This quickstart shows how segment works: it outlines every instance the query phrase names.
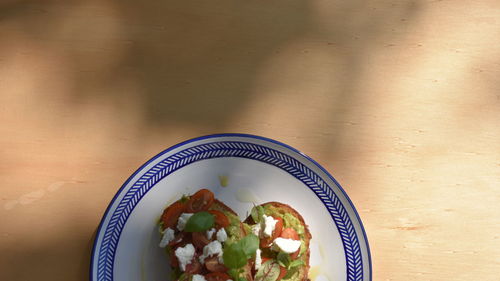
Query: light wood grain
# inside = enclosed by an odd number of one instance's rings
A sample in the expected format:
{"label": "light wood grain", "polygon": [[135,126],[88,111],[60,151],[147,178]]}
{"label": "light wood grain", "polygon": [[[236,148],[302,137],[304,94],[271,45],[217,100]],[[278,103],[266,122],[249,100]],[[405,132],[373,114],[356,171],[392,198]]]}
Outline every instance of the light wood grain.
{"label": "light wood grain", "polygon": [[319,161],[339,180],[357,207],[366,229],[372,250],[374,280],[500,280],[500,8],[497,0],[475,1],[388,1],[286,0],[258,1],[19,1],[12,0],[0,2],[0,280],[87,280],[91,239],[106,206],[123,181],[148,158],[177,142],[196,136],[220,132],[244,132],[270,137],[290,144]]}

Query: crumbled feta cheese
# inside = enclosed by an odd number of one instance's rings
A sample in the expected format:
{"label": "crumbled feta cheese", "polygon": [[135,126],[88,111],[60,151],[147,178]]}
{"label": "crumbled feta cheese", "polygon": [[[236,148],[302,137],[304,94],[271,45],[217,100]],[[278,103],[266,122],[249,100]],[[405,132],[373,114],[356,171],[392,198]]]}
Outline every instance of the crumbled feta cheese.
{"label": "crumbled feta cheese", "polygon": [[221,242],[225,242],[227,239],[227,234],[224,228],[220,228],[222,229],[218,230],[216,236],[218,241]]}
{"label": "crumbled feta cheese", "polygon": [[255,263],[255,270],[257,270],[261,267],[262,261],[261,254],[261,250],[259,249],[256,250]]}
{"label": "crumbled feta cheese", "polygon": [[159,247],[163,248],[167,246],[170,242],[174,240],[175,236],[174,230],[170,228],[168,228],[163,231],[163,235],[161,240],[159,244]]}
{"label": "crumbled feta cheese", "polygon": [[206,245],[203,249],[203,253],[199,258],[200,262],[203,263],[206,258],[212,256],[217,256],[222,257],[223,254],[222,245],[219,241],[215,240]]}
{"label": "crumbled feta cheese", "polygon": [[280,250],[288,254],[296,252],[300,247],[301,245],[301,241],[299,240],[288,239],[279,237],[274,240],[273,246],[277,246]]}
{"label": "crumbled feta cheese", "polygon": [[206,233],[207,239],[211,240],[213,235],[216,231],[216,229],[214,228],[211,229],[206,231]]}
{"label": "crumbled feta cheese", "polygon": [[206,281],[206,280],[204,276],[199,274],[194,274],[192,277],[192,281]]}
{"label": "crumbled feta cheese", "polygon": [[265,236],[270,237],[272,236],[272,232],[274,231],[276,224],[279,221],[275,220],[272,216],[269,216],[263,215],[264,221],[264,231],[263,231]]}
{"label": "crumbled feta cheese", "polygon": [[258,237],[260,237],[261,227],[261,225],[259,224],[254,225],[252,226],[252,230],[253,234],[254,234]]}
{"label": "crumbled feta cheese", "polygon": [[186,264],[190,264],[193,258],[195,253],[195,249],[193,245],[191,244],[187,244],[186,246],[177,248],[175,251],[175,254],[179,262],[180,267],[182,271],[185,271]]}
{"label": "crumbled feta cheese", "polygon": [[182,213],[179,218],[178,221],[177,226],[178,230],[183,231],[187,222],[189,219],[193,214],[191,213]]}

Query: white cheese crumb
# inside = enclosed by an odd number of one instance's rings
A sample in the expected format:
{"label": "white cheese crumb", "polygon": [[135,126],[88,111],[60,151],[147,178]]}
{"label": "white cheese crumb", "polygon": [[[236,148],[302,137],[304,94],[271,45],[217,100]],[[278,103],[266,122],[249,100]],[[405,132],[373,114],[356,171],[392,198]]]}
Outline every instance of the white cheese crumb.
{"label": "white cheese crumb", "polygon": [[258,237],[260,237],[261,227],[261,225],[259,224],[254,225],[252,226],[252,230],[253,234],[254,234]]}
{"label": "white cheese crumb", "polygon": [[271,237],[276,225],[276,223],[279,221],[275,220],[272,216],[269,216],[263,215],[265,227],[264,228],[264,235],[268,237]]}
{"label": "white cheese crumb", "polygon": [[206,280],[204,276],[199,274],[196,274],[192,276],[192,281],[206,281]]}
{"label": "white cheese crumb", "polygon": [[222,229],[218,230],[216,236],[218,241],[221,242],[225,242],[227,239],[227,234],[224,228],[220,228]]}
{"label": "white cheese crumb", "polygon": [[174,240],[175,236],[174,230],[170,228],[168,228],[164,230],[162,238],[159,244],[159,247],[163,248],[167,246],[170,242]]}
{"label": "white cheese crumb", "polygon": [[206,231],[206,233],[207,239],[211,240],[213,235],[216,231],[216,229],[214,228],[211,229]]}
{"label": "white cheese crumb", "polygon": [[191,213],[182,213],[179,218],[178,220],[177,227],[178,230],[183,231],[187,222],[189,219],[193,214]]}
{"label": "white cheese crumb", "polygon": [[223,254],[222,245],[219,241],[215,240],[206,245],[203,249],[203,253],[199,258],[200,262],[203,264],[205,259],[211,256],[217,256],[222,257]]}
{"label": "white cheese crumb", "polygon": [[262,262],[261,255],[261,250],[259,249],[256,250],[255,263],[255,270],[258,270],[261,266]]}
{"label": "white cheese crumb", "polygon": [[274,240],[274,244],[273,245],[277,246],[279,249],[280,250],[286,253],[290,254],[295,252],[299,249],[301,245],[301,241],[299,240],[288,239],[279,237]]}
{"label": "white cheese crumb", "polygon": [[193,245],[192,244],[188,244],[184,247],[180,247],[175,250],[175,254],[179,262],[180,267],[182,271],[185,271],[186,264],[190,264],[193,258],[195,253],[195,249]]}

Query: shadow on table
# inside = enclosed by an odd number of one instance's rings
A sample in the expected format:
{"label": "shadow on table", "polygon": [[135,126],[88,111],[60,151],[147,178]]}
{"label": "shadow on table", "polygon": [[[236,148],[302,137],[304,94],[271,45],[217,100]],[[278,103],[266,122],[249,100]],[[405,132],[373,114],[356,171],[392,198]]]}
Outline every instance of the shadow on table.
{"label": "shadow on table", "polygon": [[[327,122],[319,123],[313,128],[303,128],[304,135],[324,131],[333,123],[347,122],[363,94],[359,92],[358,85],[363,82],[365,64],[382,40],[404,35],[405,29],[419,9],[416,1],[404,1],[396,3],[367,3],[363,1],[334,1],[329,4],[330,11],[322,9],[321,3],[302,0],[248,1],[238,3],[230,0],[214,1],[151,1],[147,3],[129,0],[118,2],[96,0],[92,1],[7,1],[0,5],[0,31],[6,43],[0,46],[0,52],[10,51],[5,45],[13,45],[18,38],[25,45],[33,44],[33,49],[42,50],[64,61],[64,71],[56,73],[70,88],[65,98],[76,114],[89,98],[107,100],[109,109],[119,107],[131,98],[141,110],[140,126],[156,129],[171,124],[182,126],[195,126],[211,132],[227,130],[235,116],[247,107],[251,99],[260,98],[253,88],[256,79],[268,61],[294,41],[304,39],[333,47],[329,53],[340,65],[340,75],[330,78],[334,83],[323,85],[331,97],[327,111],[319,113]],[[7,253],[12,263],[23,263],[36,267],[41,277],[57,273],[58,261],[65,257],[65,246],[78,243],[78,247],[69,247],[82,252],[74,277],[66,276],[67,280],[87,276],[91,242],[75,241],[68,237],[56,237],[38,249],[22,249],[22,245]],[[347,140],[344,130],[321,137],[320,150],[326,155],[341,154]],[[15,273],[19,280],[31,279],[30,271]],[[129,113],[126,108],[118,111],[114,119],[119,120]],[[396,22],[399,29],[385,30],[390,22]],[[303,106],[310,106],[305,93]],[[0,54],[5,57],[16,54],[13,47],[12,54]]]}

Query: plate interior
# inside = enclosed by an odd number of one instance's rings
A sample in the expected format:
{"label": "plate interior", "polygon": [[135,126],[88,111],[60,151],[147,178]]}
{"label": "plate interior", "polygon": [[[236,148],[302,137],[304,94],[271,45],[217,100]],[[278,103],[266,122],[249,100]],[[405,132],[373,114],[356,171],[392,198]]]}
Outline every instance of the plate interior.
{"label": "plate interior", "polygon": [[302,214],[313,236],[311,242],[310,277],[311,281],[356,280],[371,280],[371,268],[369,250],[362,226],[352,204],[342,189],[328,173],[312,160],[283,144],[256,136],[240,135],[218,135],[198,138],[175,146],[158,155],[146,163],[127,181],[114,198],[104,216],[95,242],[91,266],[91,280],[97,281],[128,280],[171,280],[166,252],[157,246],[160,239],[156,224],[164,208],[185,194],[190,194],[201,188],[211,189],[217,198],[225,203],[238,213],[241,219],[245,218],[253,205],[271,201],[276,201],[288,204]]}

